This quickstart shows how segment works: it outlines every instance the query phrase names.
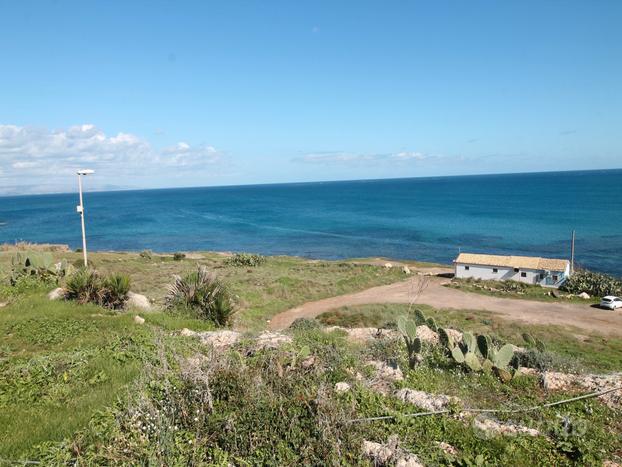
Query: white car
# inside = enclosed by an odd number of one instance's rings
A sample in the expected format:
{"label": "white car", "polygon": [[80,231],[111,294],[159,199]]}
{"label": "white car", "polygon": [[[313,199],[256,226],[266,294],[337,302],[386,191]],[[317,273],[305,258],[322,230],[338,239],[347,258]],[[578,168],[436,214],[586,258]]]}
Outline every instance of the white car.
{"label": "white car", "polygon": [[619,309],[617,308],[622,308],[622,298],[621,298],[614,296],[606,296],[601,299],[600,306],[602,308],[606,308],[612,310]]}

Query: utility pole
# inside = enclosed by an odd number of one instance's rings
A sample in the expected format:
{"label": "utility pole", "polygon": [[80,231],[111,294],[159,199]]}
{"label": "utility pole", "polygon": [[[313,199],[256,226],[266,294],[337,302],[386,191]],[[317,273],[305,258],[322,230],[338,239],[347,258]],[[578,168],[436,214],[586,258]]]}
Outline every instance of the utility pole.
{"label": "utility pole", "polygon": [[77,211],[81,216],[82,238],[82,249],[83,253],[84,267],[86,268],[88,267],[87,256],[86,239],[85,226],[84,209],[82,189],[82,177],[94,173],[94,171],[89,169],[85,169],[77,172],[79,184],[79,199],[80,203],[77,207]]}

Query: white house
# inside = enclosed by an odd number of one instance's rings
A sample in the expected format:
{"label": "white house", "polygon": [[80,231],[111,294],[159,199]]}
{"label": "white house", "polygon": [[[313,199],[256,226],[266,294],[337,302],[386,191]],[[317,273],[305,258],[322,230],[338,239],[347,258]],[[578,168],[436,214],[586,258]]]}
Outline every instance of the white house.
{"label": "white house", "polygon": [[465,253],[460,253],[454,262],[456,278],[470,278],[486,280],[513,280],[530,284],[537,284],[549,287],[559,287],[570,275],[570,264],[569,260],[519,256],[507,256]]}

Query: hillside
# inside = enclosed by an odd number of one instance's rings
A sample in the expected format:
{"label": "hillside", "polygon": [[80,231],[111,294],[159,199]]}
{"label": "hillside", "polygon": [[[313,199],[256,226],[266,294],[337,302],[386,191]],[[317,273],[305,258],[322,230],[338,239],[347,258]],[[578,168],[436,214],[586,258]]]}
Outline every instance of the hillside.
{"label": "hillside", "polygon": [[[510,323],[497,315],[475,310],[441,310],[423,305],[393,304],[359,306],[330,311],[313,320],[300,320],[279,333],[266,331],[268,320],[277,313],[311,301],[405,280],[402,270],[357,262],[310,261],[298,258],[271,257],[252,267],[232,264],[227,255],[197,252],[175,260],[171,254],[97,253],[91,256],[99,272],[128,274],[133,292],[144,294],[153,302],[153,310],[112,310],[98,305],[46,299],[55,281],[30,279],[8,284],[12,251],[0,255],[0,458],[6,463],[29,460],[47,465],[87,464],[262,465],[601,465],[605,462],[622,462],[621,375],[622,341],[571,328]],[[198,263],[216,273],[232,292],[236,312],[233,322],[225,330],[185,312],[164,309],[166,291],[175,274],[183,275],[196,269]],[[452,358],[443,337],[446,332],[456,347],[470,343],[469,331],[485,337],[498,358],[505,344],[513,344],[512,365],[498,363],[499,371],[473,370]],[[409,355],[402,332],[404,323],[417,324],[418,351]],[[54,251],[54,260],[79,261],[79,253]],[[592,397],[542,407],[587,394]],[[504,367],[512,376],[503,382]],[[521,336],[528,332],[535,345]],[[487,358],[473,350],[481,362]]]}

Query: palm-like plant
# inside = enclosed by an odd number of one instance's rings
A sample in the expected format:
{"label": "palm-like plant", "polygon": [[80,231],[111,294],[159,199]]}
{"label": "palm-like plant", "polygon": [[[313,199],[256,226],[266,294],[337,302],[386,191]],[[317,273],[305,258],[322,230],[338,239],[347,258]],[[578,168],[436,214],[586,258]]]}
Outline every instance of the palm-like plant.
{"label": "palm-like plant", "polygon": [[209,320],[220,326],[224,326],[230,323],[234,312],[233,304],[230,293],[224,283],[218,279],[215,273],[211,272],[204,266],[199,266],[196,272],[191,273],[183,277],[174,276],[174,281],[170,286],[165,300],[167,309],[183,309],[191,311],[199,318]]}

